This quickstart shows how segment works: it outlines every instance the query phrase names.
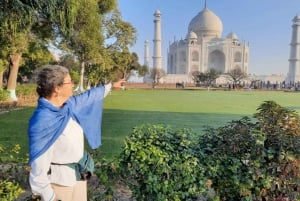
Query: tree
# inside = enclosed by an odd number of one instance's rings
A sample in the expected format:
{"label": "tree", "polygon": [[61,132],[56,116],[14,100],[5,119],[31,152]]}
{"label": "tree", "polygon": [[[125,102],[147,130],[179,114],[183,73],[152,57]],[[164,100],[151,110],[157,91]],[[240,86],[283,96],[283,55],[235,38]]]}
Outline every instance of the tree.
{"label": "tree", "polygon": [[[103,46],[105,47],[101,50],[102,60],[97,63],[90,63],[87,68],[88,77],[91,83],[105,83],[105,82],[122,78],[128,78],[132,69],[139,69],[140,65],[138,62],[138,57],[136,53],[130,53],[129,46],[131,46],[135,43],[136,39],[136,31],[134,27],[129,23],[122,20],[120,13],[117,9],[113,9],[113,10],[102,15],[102,34],[104,38]],[[101,6],[100,12],[102,12],[102,8]]]}
{"label": "tree", "polygon": [[8,62],[6,59],[1,59],[1,56],[0,58],[0,91],[3,87],[4,82],[3,84],[4,71],[5,72],[7,70]]}
{"label": "tree", "polygon": [[80,82],[79,81],[79,76],[80,64],[76,59],[74,55],[70,54],[63,54],[60,59],[59,64],[69,69],[69,71],[73,81],[76,83]]}
{"label": "tree", "polygon": [[201,82],[200,77],[200,71],[193,71],[191,74],[192,78],[194,82],[197,87],[200,86]]}
{"label": "tree", "polygon": [[123,78],[127,79],[130,75],[131,70],[136,70],[140,68],[140,65],[138,61],[138,55],[135,53],[129,53],[129,46],[132,46],[136,41],[136,29],[129,23],[122,20],[120,12],[116,8],[112,12],[106,15],[103,21],[103,31],[105,43],[105,50],[109,52],[111,56],[113,63],[113,70],[115,75],[119,78]]}
{"label": "tree", "polygon": [[10,100],[18,100],[15,93],[18,70],[21,60],[22,55],[27,49],[28,43],[30,36],[30,31],[31,27],[35,20],[36,15],[35,14],[34,9],[29,3],[27,4],[23,2],[15,0],[4,0],[0,2],[0,7],[1,11],[0,16],[0,45],[2,50],[0,56],[0,60],[5,60],[8,62],[2,62],[9,65],[9,74],[7,86],[7,89],[10,93]]}
{"label": "tree", "polygon": [[36,39],[37,40],[33,40],[29,41],[27,52],[23,53],[23,61],[21,65],[20,64],[19,74],[18,78],[22,77],[26,77],[29,79],[31,78],[33,74],[36,69],[37,68],[46,64],[52,63],[56,62],[55,61],[54,55],[50,52],[48,48],[43,41]]}
{"label": "tree", "polygon": [[30,39],[33,39],[35,35],[42,34],[38,37],[46,37],[54,36],[54,33],[68,35],[72,30],[74,18],[79,7],[76,0],[63,1],[57,0],[44,1],[28,0],[24,1],[16,0],[2,0],[0,3],[0,44],[2,48],[0,55],[1,61],[5,60],[8,62],[2,62],[2,64],[8,63],[9,76],[7,86],[7,90],[10,91],[10,100],[18,100],[15,93],[17,76],[22,57],[27,50]]}
{"label": "tree", "polygon": [[129,52],[115,52],[113,59],[114,63],[115,73],[117,77],[116,78],[116,79],[125,78],[127,81],[130,76],[132,71],[133,70],[138,70],[140,67],[141,66],[138,61],[138,55],[135,53],[130,54]]}
{"label": "tree", "polygon": [[203,72],[196,71],[192,72],[193,79],[195,82],[197,87],[198,86],[199,86],[201,82],[205,84],[207,86],[205,87],[210,87],[215,80],[219,77],[221,73],[217,71],[214,69],[210,69],[209,71]]}
{"label": "tree", "polygon": [[210,70],[206,72],[206,82],[208,87],[212,85],[213,81],[214,83],[215,81],[221,74],[221,73],[214,69],[210,69]]}
{"label": "tree", "polygon": [[[1,65],[0,70],[0,77],[6,68],[2,67],[6,64],[10,64],[9,73],[9,79],[7,87],[11,92],[11,99],[17,100],[15,93],[17,75],[22,57],[28,49],[30,39],[34,39],[41,40],[44,46],[51,43],[60,49],[67,50],[76,56],[76,59],[81,62],[81,84],[83,85],[84,70],[86,66],[98,66],[99,71],[111,72],[114,63],[111,58],[113,51],[128,52],[128,45],[132,45],[135,41],[135,30],[129,23],[122,21],[118,12],[107,13],[115,9],[117,4],[115,0],[70,0],[66,1],[56,0],[43,1],[29,0],[19,1],[21,0],[4,0],[0,2],[0,8],[2,12],[0,12],[0,44],[2,48],[0,54]],[[116,39],[113,43],[113,46],[104,39],[110,40],[110,36]],[[106,19],[110,19],[110,26],[106,29]],[[35,62],[28,59],[30,63]],[[106,15],[111,17],[106,18]]]}
{"label": "tree", "polygon": [[149,70],[147,65],[142,65],[137,68],[137,69],[139,76],[145,76],[148,72],[149,74]]}
{"label": "tree", "polygon": [[237,67],[238,68],[235,68],[231,70],[227,73],[227,75],[231,81],[232,81],[234,86],[235,86],[239,85],[242,80],[246,78],[247,78],[247,74],[244,71],[243,72],[241,68]]}
{"label": "tree", "polygon": [[[78,12],[78,16],[74,24],[74,32],[68,37],[64,38],[64,43],[72,52],[81,63],[80,80],[80,91],[83,91],[83,81],[86,68],[88,68],[88,83],[96,83],[100,77],[104,78],[104,83],[107,77],[101,77],[100,73],[108,74],[106,73],[121,73],[122,77],[126,77],[129,69],[132,69],[134,55],[131,55],[127,46],[134,44],[136,39],[135,30],[129,23],[122,21],[120,13],[116,8],[116,3],[112,0],[101,1],[97,0],[84,0],[84,7]],[[98,3],[98,7],[94,6]],[[113,76],[109,75],[107,76],[111,77]]]}
{"label": "tree", "polygon": [[164,77],[166,74],[164,70],[160,68],[151,68],[150,71],[150,77],[153,81],[153,87],[158,84],[160,83],[160,79]]}
{"label": "tree", "polygon": [[84,73],[86,65],[99,62],[102,59],[100,53],[103,46],[103,38],[101,34],[101,26],[100,21],[101,17],[99,11],[98,0],[79,0],[78,2],[83,5],[79,11],[78,9],[77,15],[74,22],[73,31],[69,36],[65,36],[62,41],[61,46],[73,53],[79,61],[81,66],[80,65],[80,70],[79,91],[84,91],[84,85],[83,87],[84,79]]}

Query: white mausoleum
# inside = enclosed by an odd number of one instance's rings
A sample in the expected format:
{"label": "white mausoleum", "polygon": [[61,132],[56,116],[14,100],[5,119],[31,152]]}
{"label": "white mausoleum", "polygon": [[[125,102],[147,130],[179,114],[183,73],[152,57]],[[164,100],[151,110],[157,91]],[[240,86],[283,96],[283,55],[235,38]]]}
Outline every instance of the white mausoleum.
{"label": "white mausoleum", "polygon": [[[167,72],[172,78],[174,83],[176,75],[182,75],[177,77],[183,79],[184,75],[189,75],[195,71],[206,72],[212,69],[214,69],[222,73],[226,73],[235,68],[240,68],[248,75],[249,53],[249,46],[244,41],[240,42],[237,35],[232,32],[227,34],[226,38],[222,38],[222,33],[223,27],[222,22],[219,17],[206,7],[194,17],[189,24],[186,38],[171,43],[168,49],[167,68]],[[168,75],[164,80],[168,81]],[[179,81],[189,81],[187,80],[176,80]]]}

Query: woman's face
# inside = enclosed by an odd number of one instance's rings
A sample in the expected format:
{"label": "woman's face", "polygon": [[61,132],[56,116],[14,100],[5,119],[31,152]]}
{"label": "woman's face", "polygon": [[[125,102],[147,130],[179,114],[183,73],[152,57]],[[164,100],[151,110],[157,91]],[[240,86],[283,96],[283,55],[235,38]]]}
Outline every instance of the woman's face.
{"label": "woman's face", "polygon": [[60,96],[63,98],[67,100],[69,98],[73,95],[73,90],[74,84],[69,74],[64,78],[64,81],[62,87],[61,85]]}

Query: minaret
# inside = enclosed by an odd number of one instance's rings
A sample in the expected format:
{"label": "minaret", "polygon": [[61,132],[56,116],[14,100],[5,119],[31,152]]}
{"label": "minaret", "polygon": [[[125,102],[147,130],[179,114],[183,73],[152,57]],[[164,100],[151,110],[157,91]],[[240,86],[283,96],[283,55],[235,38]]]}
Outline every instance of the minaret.
{"label": "minaret", "polygon": [[289,70],[286,84],[293,84],[299,81],[300,81],[300,15],[299,17],[298,15],[293,18],[292,32],[292,36],[290,46],[290,51],[289,66]]}
{"label": "minaret", "polygon": [[149,46],[149,41],[147,40],[145,40],[144,49],[144,65],[148,67],[146,68],[149,68],[150,59]]}
{"label": "minaret", "polygon": [[162,67],[162,62],[161,45],[161,21],[160,16],[161,18],[161,13],[158,9],[154,14],[155,17],[154,22],[154,37],[153,41],[154,45],[153,50],[154,50],[153,55],[153,68],[157,68],[161,69]]}

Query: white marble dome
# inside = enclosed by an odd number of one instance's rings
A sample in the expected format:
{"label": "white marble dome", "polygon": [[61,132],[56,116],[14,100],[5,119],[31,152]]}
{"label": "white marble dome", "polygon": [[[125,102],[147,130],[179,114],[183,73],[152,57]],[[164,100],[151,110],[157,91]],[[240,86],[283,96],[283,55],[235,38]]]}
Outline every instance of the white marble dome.
{"label": "white marble dome", "polygon": [[191,33],[190,31],[186,38],[189,39],[193,40],[197,39],[197,34],[195,32],[191,31]]}
{"label": "white marble dome", "polygon": [[219,17],[207,8],[206,7],[194,17],[189,24],[188,29],[189,34],[192,31],[196,33],[198,37],[208,37],[212,38],[217,37],[221,37],[223,29],[222,21],[221,21]]}
{"label": "white marble dome", "polygon": [[230,32],[227,36],[226,38],[234,40],[238,40],[238,36],[233,32]]}

